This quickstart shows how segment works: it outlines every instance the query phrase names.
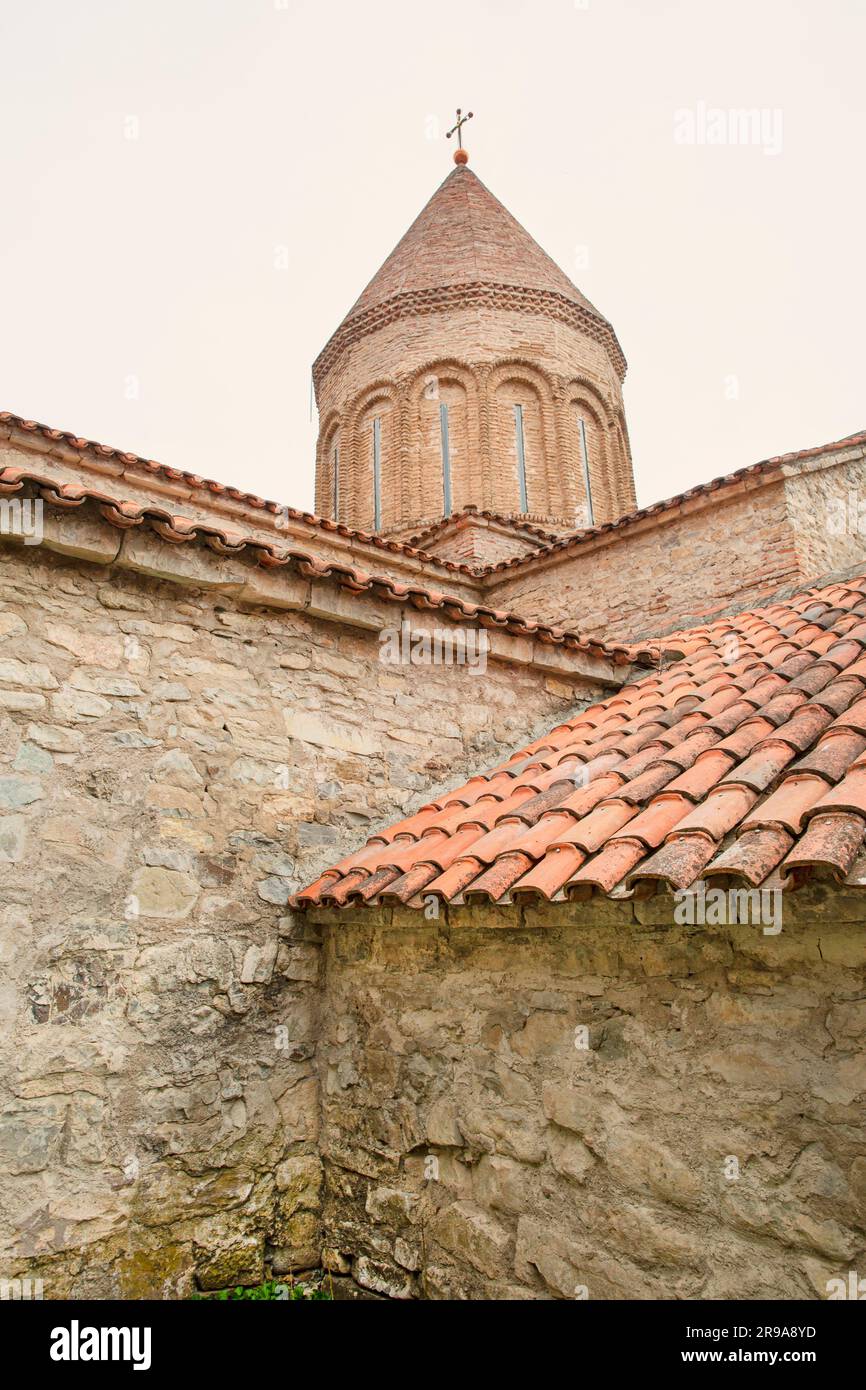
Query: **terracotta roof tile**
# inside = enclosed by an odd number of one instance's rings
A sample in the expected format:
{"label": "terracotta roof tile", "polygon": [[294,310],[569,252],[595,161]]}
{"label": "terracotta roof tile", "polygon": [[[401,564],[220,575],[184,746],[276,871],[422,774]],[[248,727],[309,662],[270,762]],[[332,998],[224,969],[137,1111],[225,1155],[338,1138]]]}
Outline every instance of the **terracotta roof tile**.
{"label": "terracotta roof tile", "polygon": [[788,721],[797,709],[806,703],[807,697],[803,691],[787,689],[785,691],[777,695],[761,708],[760,713],[762,717],[769,720],[777,727]]}
{"label": "terracotta roof tile", "polygon": [[726,774],[722,782],[739,784],[756,792],[765,792],[795,755],[791,747],[780,739],[767,739],[743,761]]}
{"label": "terracotta roof tile", "polygon": [[471,858],[459,859],[439,876],[431,881],[426,891],[447,901],[453,900],[462,895],[462,890],[485,869],[481,862]]}
{"label": "terracotta roof tile", "polygon": [[718,743],[718,748],[723,751],[730,752],[736,757],[742,757],[773,732],[773,724],[767,719],[749,717],[740,727],[736,729]]}
{"label": "terracotta roof tile", "polygon": [[567,810],[575,817],[585,816],[603,799],[612,795],[623,785],[623,778],[615,771],[603,774],[589,782],[587,786],[576,791],[562,800],[561,805],[562,809]]}
{"label": "terracotta roof tile", "polygon": [[[667,762],[657,761],[646,771],[623,784],[620,795],[623,800],[634,805],[640,805],[660,791],[677,776],[677,767]],[[659,749],[660,757],[664,750]]]}
{"label": "terracotta roof tile", "polygon": [[866,737],[841,728],[827,730],[822,736],[815,747],[793,765],[793,772],[816,772],[833,782],[837,781],[866,748]]}
{"label": "terracotta roof tile", "polygon": [[[685,889],[701,877],[725,877],[792,890],[811,872],[825,872],[866,887],[866,659],[855,641],[839,637],[850,624],[851,597],[865,580],[815,591],[694,630],[689,655],[650,673],[554,729],[508,760],[376,837],[294,901],[350,902],[362,896],[421,905],[428,892],[450,901],[582,898],[594,892],[620,895],[652,888]],[[760,646],[761,661],[732,669],[722,658],[732,628]],[[816,640],[812,624],[797,625],[803,613],[828,621]],[[789,646],[801,639],[805,645],[792,657]]]}
{"label": "terracotta roof tile", "polygon": [[793,842],[791,834],[778,827],[745,831],[731,845],[708,865],[704,872],[706,877],[731,875],[744,878],[755,888],[763,883],[783,858]]}
{"label": "terracotta roof tile", "polygon": [[[486,898],[496,901],[512,888],[521,877],[533,867],[533,860],[529,855],[516,851],[511,851],[504,854],[464,888],[464,901],[469,902]],[[546,856],[540,863],[547,864],[550,856]]]}
{"label": "terracotta roof tile", "polygon": [[811,809],[813,814],[822,813],[826,810],[839,810],[859,814],[866,818],[866,766],[859,765],[849,770],[839,783],[831,789],[824,792],[813,804]]}
{"label": "terracotta roof tile", "polygon": [[742,830],[780,826],[795,835],[800,831],[804,814],[823,794],[826,784],[820,776],[806,774],[793,774],[788,777],[776,791],[742,821]]}
{"label": "terracotta roof tile", "polygon": [[858,699],[846,710],[839,714],[833,722],[833,728],[837,727],[852,730],[859,734],[866,736],[866,698]]}
{"label": "terracotta roof tile", "polygon": [[838,677],[833,680],[810,701],[810,705],[823,708],[835,716],[845,711],[851,702],[859,698],[863,691],[863,683],[848,670],[843,678]]}
{"label": "terracotta roof tile", "polygon": [[725,776],[735,760],[734,753],[716,748],[712,748],[699,755],[692,767],[668,783],[667,790],[680,792],[694,801],[698,801],[717,783]]}
{"label": "terracotta roof tile", "polygon": [[[623,665],[655,663],[666,644],[628,646],[619,643],[605,644],[592,637],[541,623],[512,612],[469,601],[420,584],[402,583],[386,574],[369,573],[348,562],[323,558],[277,539],[265,540],[249,531],[233,531],[213,522],[204,522],[170,512],[161,500],[142,502],[109,495],[105,490],[60,483],[36,468],[0,467],[0,494],[13,494],[30,485],[48,505],[62,508],[96,505],[104,519],[121,530],[145,524],[164,540],[178,544],[202,544],[222,555],[246,553],[258,564],[268,569],[289,567],[309,579],[332,580],[350,592],[439,613],[453,622],[466,620],[486,629],[499,629]],[[210,484],[211,488],[235,495],[247,505],[284,516],[311,528],[311,542],[316,531],[329,530],[387,551],[417,556],[444,569],[477,577],[479,571],[445,561],[381,537],[354,531],[329,521]],[[123,478],[115,478],[111,486],[123,487]],[[0,423],[14,418],[0,414]]]}
{"label": "terracotta roof tile", "polygon": [[591,860],[580,868],[572,877],[571,884],[578,885],[582,883],[590,884],[605,893],[610,893],[646,854],[646,844],[641,840],[625,838],[620,840],[613,841]]}
{"label": "terracotta roof tile", "polygon": [[776,742],[783,742],[789,747],[792,757],[797,752],[803,752],[813,745],[822,732],[829,726],[832,720],[832,714],[821,706],[810,704],[797,710],[788,722],[779,728]]}
{"label": "terracotta roof tile", "polygon": [[625,832],[615,832],[611,839],[617,840],[627,835],[629,839],[642,841],[648,850],[657,848],[675,827],[682,824],[692,809],[692,804],[687,797],[678,793],[665,791],[654,798],[650,805],[627,823]]}
{"label": "terracotta roof tile", "polygon": [[821,868],[830,870],[837,878],[843,879],[850,870],[862,848],[866,829],[866,819],[860,815],[842,812],[829,812],[814,817],[804,834],[782,863],[782,873],[796,869]]}
{"label": "terracotta roof tile", "polygon": [[636,808],[621,800],[612,799],[601,804],[560,837],[552,847],[576,845],[586,852],[592,852],[598,849],[618,830],[636,815]]}
{"label": "terracotta roof tile", "polygon": [[550,848],[547,854],[524,872],[518,881],[514,883],[513,896],[528,896],[538,894],[549,899],[561,890],[564,884],[568,882],[586,858],[584,852],[575,846],[558,844]]}
{"label": "terracotta roof tile", "polygon": [[682,821],[679,828],[681,832],[699,831],[718,841],[742,820],[757,798],[750,789],[734,785],[722,784],[712,788],[706,800],[693,810]]}
{"label": "terracotta roof tile", "polygon": [[380,896],[383,902],[394,901],[405,904],[421,893],[433,879],[437,877],[440,871],[436,866],[427,864],[420,864],[401,876],[384,889]]}
{"label": "terracotta roof tile", "polygon": [[655,880],[674,890],[684,889],[699,877],[700,873],[716,852],[716,841],[710,836],[698,832],[671,839],[656,853],[642,863],[631,876],[629,883]]}

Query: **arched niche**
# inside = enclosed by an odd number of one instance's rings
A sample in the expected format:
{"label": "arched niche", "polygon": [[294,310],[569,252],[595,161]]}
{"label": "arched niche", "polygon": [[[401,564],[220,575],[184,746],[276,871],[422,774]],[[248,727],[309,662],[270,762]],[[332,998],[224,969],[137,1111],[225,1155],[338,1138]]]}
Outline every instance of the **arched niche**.
{"label": "arched niche", "polygon": [[342,454],[342,437],[340,414],[334,413],[323,422],[320,429],[317,453],[316,488],[316,510],[318,514],[336,520],[342,520],[347,504],[346,489],[342,485],[341,475],[345,470],[346,461]]}
{"label": "arched niche", "polygon": [[551,387],[542,374],[520,363],[502,363],[491,373],[489,387],[491,402],[490,442],[492,470],[492,489],[495,509],[512,513],[542,513],[550,510],[552,490],[549,474],[549,460],[553,453],[550,436]]}
{"label": "arched niche", "polygon": [[448,514],[460,510],[473,499],[469,470],[474,435],[472,414],[476,395],[475,384],[470,372],[457,363],[444,361],[432,364],[416,375],[411,390],[411,449],[412,471],[420,514]]}
{"label": "arched niche", "polygon": [[390,385],[377,387],[366,393],[353,412],[351,478],[353,505],[353,524],[365,530],[376,531],[387,527],[399,513],[399,420],[395,391]]}
{"label": "arched niche", "polygon": [[597,525],[612,520],[616,512],[615,502],[616,482],[613,470],[609,439],[610,420],[603,399],[590,383],[583,381],[568,382],[565,394],[566,407],[567,454],[575,470],[575,495],[581,499],[584,510],[585,524],[589,524],[589,511],[586,499],[585,479],[588,472],[592,505],[592,521]]}

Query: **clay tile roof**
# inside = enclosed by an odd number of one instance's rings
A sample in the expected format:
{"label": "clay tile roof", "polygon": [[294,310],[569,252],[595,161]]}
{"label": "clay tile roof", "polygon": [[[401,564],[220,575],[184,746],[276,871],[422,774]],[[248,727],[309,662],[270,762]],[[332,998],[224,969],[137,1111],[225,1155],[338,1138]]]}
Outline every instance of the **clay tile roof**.
{"label": "clay tile roof", "polygon": [[[317,515],[270,501],[228,485],[162,464],[5,411],[0,411],[0,425],[33,442],[33,448],[40,439],[57,448],[71,449],[78,453],[116,461],[123,466],[123,474],[146,488],[148,479],[166,479],[190,490],[191,500],[199,493],[228,499],[253,513],[260,513],[276,519],[277,526],[295,523],[310,529],[311,535],[320,532],[336,534],[388,553],[420,558],[425,564],[443,571],[477,577],[478,568],[425,552],[413,543],[353,528]],[[126,515],[130,524],[137,524],[143,517],[140,503],[121,500],[88,490],[83,484],[58,482],[31,469],[9,465],[2,472],[3,492],[30,480],[40,484],[42,498],[57,506],[74,506],[90,497],[101,496],[115,525]],[[159,512],[167,528],[165,539],[181,539],[183,528],[190,525],[189,519],[169,514],[163,494],[154,495],[154,510]],[[116,490],[122,483],[115,477],[112,486]]]}
{"label": "clay tile roof", "polygon": [[[866,886],[866,668],[860,643],[842,637],[852,606],[862,603],[864,578],[802,594],[698,629],[688,655],[654,671],[553,729],[510,759],[379,836],[293,899],[298,906],[356,901],[399,901],[421,907],[428,892],[447,902],[554,900],[688,887],[703,877],[792,890],[811,874],[827,875],[851,885]],[[400,861],[387,860],[402,875],[384,892],[373,876],[384,864],[369,851],[383,837],[401,836]],[[830,627],[796,626],[795,616],[818,611],[833,615]],[[731,632],[736,635],[736,660],[731,663]]]}
{"label": "clay tile roof", "polygon": [[[283,541],[264,540],[250,532],[231,530],[213,521],[204,521],[173,513],[163,498],[131,501],[117,494],[123,479],[106,480],[105,485],[89,488],[81,484],[61,483],[35,466],[0,465],[0,497],[13,495],[28,487],[49,506],[66,510],[87,505],[95,506],[102,518],[120,530],[146,525],[167,542],[178,544],[204,544],[221,556],[245,553],[258,564],[269,569],[288,567],[313,580],[331,580],[353,593],[414,607],[423,612],[436,610],[449,620],[473,622],[486,629],[499,629],[513,636],[531,638],[621,666],[654,663],[667,643],[633,645],[604,642],[589,635],[547,625],[507,610],[497,609],[417,584],[401,583],[387,574],[367,572],[339,559],[325,559]],[[380,538],[349,530],[305,513],[287,511],[291,519],[379,544]],[[417,555],[422,553],[397,543],[381,542],[382,548]],[[274,503],[261,504],[280,512]]]}

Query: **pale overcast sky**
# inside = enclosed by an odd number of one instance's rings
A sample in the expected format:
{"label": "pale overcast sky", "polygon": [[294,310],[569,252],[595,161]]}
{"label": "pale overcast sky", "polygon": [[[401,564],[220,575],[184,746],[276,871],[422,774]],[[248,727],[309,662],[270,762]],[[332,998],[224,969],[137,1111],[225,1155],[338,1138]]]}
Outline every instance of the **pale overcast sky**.
{"label": "pale overcast sky", "polygon": [[[864,427],[864,200],[866,0],[463,0],[454,4],[380,0],[0,0],[0,169],[2,173],[0,407],[295,505],[312,506],[315,421],[309,422],[310,364],[343,315],[452,165],[445,133],[457,104],[476,113],[466,132],[472,167],[614,325],[630,365],[624,390],[641,504],[773,454],[820,443]],[[761,116],[746,142],[726,113],[747,107]]]}

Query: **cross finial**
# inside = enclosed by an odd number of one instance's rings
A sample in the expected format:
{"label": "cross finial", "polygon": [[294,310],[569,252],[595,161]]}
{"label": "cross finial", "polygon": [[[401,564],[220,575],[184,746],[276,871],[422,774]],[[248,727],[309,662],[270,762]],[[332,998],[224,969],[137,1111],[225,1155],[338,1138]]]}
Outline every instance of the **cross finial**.
{"label": "cross finial", "polygon": [[456,113],[457,119],[456,124],[446,134],[446,138],[450,139],[453,134],[457,132],[458,140],[458,148],[454,154],[454,160],[456,164],[466,164],[468,161],[468,154],[464,149],[462,143],[462,127],[468,120],[472,119],[473,115],[471,111],[464,115],[458,107]]}

